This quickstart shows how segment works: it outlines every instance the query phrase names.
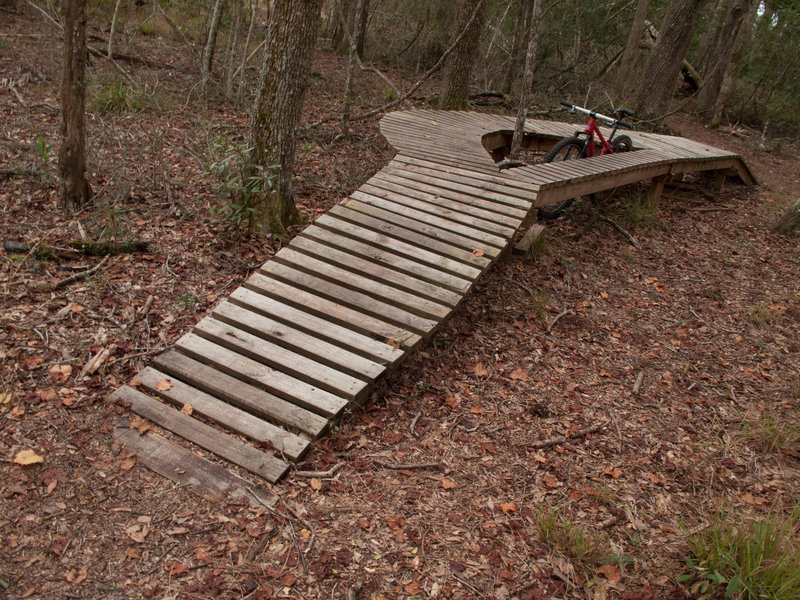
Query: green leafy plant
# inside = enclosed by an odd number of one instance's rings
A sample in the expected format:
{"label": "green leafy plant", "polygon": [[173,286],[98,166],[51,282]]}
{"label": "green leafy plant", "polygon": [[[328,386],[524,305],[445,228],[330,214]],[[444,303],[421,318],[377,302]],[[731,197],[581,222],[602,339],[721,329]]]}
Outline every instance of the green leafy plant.
{"label": "green leafy plant", "polygon": [[759,451],[773,453],[779,453],[785,450],[800,451],[800,425],[795,424],[776,417],[767,411],[758,421],[752,422],[743,421],[741,425],[743,437],[754,444]]}
{"label": "green leafy plant", "polygon": [[725,506],[714,514],[708,526],[697,533],[687,535],[692,554],[685,558],[689,571],[677,579],[690,585],[692,594],[702,600],[714,598],[738,598],[752,600],[767,598],[771,600],[792,600],[800,597],[800,549],[798,545],[798,517],[800,513],[797,509],[789,516],[773,515],[758,519],[746,519]]}
{"label": "green leafy plant", "polygon": [[639,191],[635,191],[625,196],[625,210],[624,219],[630,226],[652,227],[656,225],[657,217],[657,210],[653,203],[647,194]]}
{"label": "green leafy plant", "polygon": [[549,545],[558,550],[571,560],[584,566],[597,565],[606,559],[604,551],[607,540],[602,534],[586,531],[556,508],[541,509],[535,517],[542,539]]}
{"label": "green leafy plant", "polygon": [[52,144],[48,144],[45,138],[40,133],[35,142],[35,149],[44,167],[46,167],[51,159],[54,147]]}
{"label": "green leafy plant", "polygon": [[183,304],[185,308],[190,309],[194,308],[197,302],[197,300],[195,296],[188,292],[184,292],[180,298],[181,303]]}

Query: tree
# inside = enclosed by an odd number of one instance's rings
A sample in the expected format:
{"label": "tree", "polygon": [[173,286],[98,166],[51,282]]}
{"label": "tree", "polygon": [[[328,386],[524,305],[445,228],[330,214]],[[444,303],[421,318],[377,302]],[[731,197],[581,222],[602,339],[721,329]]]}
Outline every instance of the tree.
{"label": "tree", "polygon": [[719,35],[714,55],[714,59],[709,63],[714,65],[706,71],[703,83],[703,87],[698,94],[697,102],[702,111],[706,113],[713,111],[729,63],[730,63],[737,37],[746,16],[752,0],[733,0],[731,6]]}
{"label": "tree", "polygon": [[705,0],[671,0],[666,12],[658,39],[648,59],[637,100],[636,114],[644,119],[657,117],[665,113],[669,105],[681,67],[689,46],[698,12]]}
{"label": "tree", "polygon": [[205,87],[210,76],[216,44],[216,41],[222,15],[226,4],[226,0],[216,0],[211,17],[206,43],[203,50],[201,61],[201,69],[202,85]]}
{"label": "tree", "polygon": [[482,17],[485,6],[485,0],[462,0],[459,6],[451,39],[455,39],[460,36],[462,31],[467,30],[448,58],[445,64],[441,92],[439,100],[439,108],[446,110],[466,110],[469,91],[469,82],[482,27]]}
{"label": "tree", "polygon": [[529,29],[529,21],[531,12],[530,7],[531,0],[514,0],[515,16],[514,29],[511,48],[507,62],[501,89],[506,94],[510,94],[513,84],[519,73],[521,61],[523,55],[522,50],[525,38],[524,32]]}
{"label": "tree", "polygon": [[519,101],[518,111],[511,148],[510,158],[516,161],[521,147],[524,127],[529,103],[529,99],[533,84],[535,72],[536,57],[539,43],[540,28],[542,9],[542,0],[534,0],[531,8],[529,34],[526,56],[525,69]]}
{"label": "tree", "polygon": [[618,95],[623,96],[628,85],[639,49],[650,0],[638,0],[637,7],[635,12],[631,30],[624,49],[617,74],[615,85],[616,89]]}
{"label": "tree", "polygon": [[87,48],[85,0],[65,0],[63,5],[64,19],[63,69],[61,91],[61,146],[59,152],[59,168],[62,186],[61,205],[64,211],[69,214],[86,205],[92,196],[92,190],[85,176],[86,166],[86,142],[85,113]]}
{"label": "tree", "polygon": [[251,162],[258,170],[252,174],[262,182],[256,192],[253,207],[256,212],[251,224],[258,230],[279,233],[285,232],[287,227],[298,222],[299,213],[294,203],[292,185],[297,126],[299,122],[319,25],[319,19],[322,0],[275,0],[271,11],[267,35],[268,42],[260,75],[260,85],[251,121]]}

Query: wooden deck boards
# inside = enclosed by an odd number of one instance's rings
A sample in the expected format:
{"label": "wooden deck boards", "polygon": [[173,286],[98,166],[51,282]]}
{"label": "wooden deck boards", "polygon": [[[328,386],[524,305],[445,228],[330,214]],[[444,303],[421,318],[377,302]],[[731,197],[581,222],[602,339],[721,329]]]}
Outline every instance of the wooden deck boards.
{"label": "wooden deck boards", "polygon": [[[535,206],[665,174],[699,170],[736,170],[748,184],[756,180],[737,155],[684,139],[630,132],[637,151],[619,155],[531,166],[500,172],[482,142],[501,151],[514,124],[513,118],[486,114],[415,111],[390,113],[381,120],[381,131],[399,153],[387,166],[295,238],[166,352],[138,374],[137,381],[114,392],[116,398],[142,417],[269,481],[275,482],[348,407],[364,405],[376,382],[395,369],[452,314],[476,281],[508,247],[520,225],[530,220]],[[169,476],[169,465],[185,461],[186,453],[164,438],[118,430],[119,439],[147,455],[154,468]],[[540,149],[583,128],[574,124],[530,120],[526,127]],[[211,463],[192,461],[194,470]]]}

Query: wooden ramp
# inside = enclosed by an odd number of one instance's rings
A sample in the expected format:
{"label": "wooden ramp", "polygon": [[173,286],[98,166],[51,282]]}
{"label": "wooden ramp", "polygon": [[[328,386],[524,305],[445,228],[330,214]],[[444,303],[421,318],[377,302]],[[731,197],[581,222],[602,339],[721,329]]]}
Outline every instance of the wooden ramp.
{"label": "wooden ramp", "polygon": [[[483,114],[416,111],[391,113],[381,121],[381,131],[399,152],[390,164],[302,232],[164,354],[113,395],[134,412],[165,429],[269,481],[276,482],[345,411],[363,406],[376,382],[396,368],[451,315],[476,281],[508,247],[519,227],[536,216],[533,207],[559,199],[645,179],[702,169],[736,173],[749,184],[756,180],[737,155],[686,140],[633,132],[636,153],[499,171],[494,162],[506,153],[513,119]],[[544,148],[576,130],[576,125],[530,120],[525,144]],[[159,472],[169,474],[169,451],[149,452],[159,457]],[[187,479],[177,453],[174,469]]]}

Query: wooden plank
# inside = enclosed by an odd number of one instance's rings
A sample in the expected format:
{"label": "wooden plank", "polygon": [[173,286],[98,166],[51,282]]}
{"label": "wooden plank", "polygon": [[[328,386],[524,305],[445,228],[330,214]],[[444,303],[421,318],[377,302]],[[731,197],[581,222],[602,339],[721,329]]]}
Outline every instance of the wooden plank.
{"label": "wooden plank", "polygon": [[399,271],[353,255],[321,243],[308,236],[305,231],[299,236],[294,238],[290,244],[291,248],[322,259],[332,264],[383,283],[394,286],[419,298],[423,298],[452,308],[458,304],[463,296],[439,286]]}
{"label": "wooden plank", "polygon": [[[446,219],[499,237],[505,241],[515,233],[515,227],[502,223],[497,223],[498,214],[441,199],[434,196],[416,192],[411,188],[392,186],[381,187],[378,179],[377,185],[367,182],[359,188],[358,193],[362,193],[371,198],[378,198],[390,201],[421,213]],[[506,218],[511,222],[516,219]]]}
{"label": "wooden plank", "polygon": [[417,345],[421,340],[421,336],[386,321],[356,310],[275,278],[255,273],[244,284],[252,290],[272,297],[286,303],[311,312],[323,318],[380,340],[397,349],[409,350]]}
{"label": "wooden plank", "polygon": [[[153,368],[149,366],[135,376],[141,383],[142,388],[153,394],[181,406],[188,404],[192,406],[193,412],[212,420],[223,426],[240,433],[258,442],[269,442],[277,451],[294,460],[303,456],[310,447],[308,440],[256,417],[249,413]],[[166,390],[158,389],[158,384],[168,378],[172,386]]]}
{"label": "wooden plank", "polygon": [[477,209],[486,213],[486,220],[493,219],[497,222],[513,227],[515,223],[524,218],[527,208],[519,208],[447,190],[389,174],[381,171],[369,180],[367,184],[389,190],[394,189],[408,196],[415,197],[414,193],[420,194],[419,198],[431,202],[437,199],[444,201],[445,207],[449,205],[456,211],[462,206],[464,213]]}
{"label": "wooden plank", "polygon": [[[380,363],[348,350],[340,344],[335,344],[247,309],[227,301],[217,306],[212,312],[215,318],[286,348],[365,381],[374,380],[387,371],[385,361]],[[306,313],[303,318],[315,318]],[[255,293],[245,289],[246,293]],[[369,343],[374,341],[368,338]]]}
{"label": "wooden plank", "polygon": [[471,282],[413,260],[378,247],[373,246],[316,225],[311,225],[302,232],[303,239],[313,239],[319,242],[388,267],[392,269],[453,292],[460,298],[469,290]]}
{"label": "wooden plank", "polygon": [[286,400],[289,404],[297,406],[327,418],[335,417],[349,404],[347,400],[289,375],[192,333],[188,333],[178,340],[175,347],[188,356],[204,363],[213,365],[216,369],[236,378],[257,386],[268,392]]}
{"label": "wooden plank", "polygon": [[115,391],[113,397],[129,405],[131,410],[164,428],[221,457],[271,482],[275,482],[283,476],[288,469],[286,462],[246,444],[237,439],[176,410],[145,394],[125,385]]}
{"label": "wooden plank", "polygon": [[[505,246],[508,236],[502,236],[487,232],[471,225],[467,225],[448,218],[442,218],[430,212],[424,212],[394,201],[387,197],[378,197],[359,190],[351,194],[351,199],[397,215],[394,219],[400,224],[407,223],[413,226],[417,223],[421,223],[429,227],[451,232],[461,237],[479,242],[487,246],[491,246],[501,249]],[[344,203],[350,207],[350,201]],[[438,214],[445,213],[441,209]],[[469,245],[475,247],[475,242]]]}
{"label": "wooden plank", "polygon": [[[479,255],[493,258],[499,255],[500,250],[497,246],[489,244],[483,240],[470,237],[418,220],[410,218],[388,211],[380,206],[380,200],[371,204],[363,201],[359,194],[358,199],[354,198],[343,200],[336,209],[348,209],[382,221],[392,226],[400,227],[425,237],[429,244],[434,241],[447,244],[460,249],[466,254]],[[482,254],[476,254],[474,250],[482,250]]]}
{"label": "wooden plank", "polygon": [[471,251],[446,243],[417,232],[349,208],[340,204],[330,209],[329,214],[339,218],[382,234],[390,236],[402,242],[413,244],[423,249],[438,253],[448,258],[459,261],[482,270],[486,268],[491,264],[491,260],[484,256],[479,256]]}
{"label": "wooden plank", "polygon": [[395,255],[407,258],[443,272],[465,282],[451,285],[451,289],[460,290],[465,284],[468,288],[474,280],[480,275],[481,269],[452,259],[386,235],[383,233],[340,218],[334,214],[327,214],[319,217],[314,225],[325,229],[335,234],[370,245],[382,251],[390,252]]}
{"label": "wooden plank", "polygon": [[341,397],[350,400],[362,400],[367,391],[369,383],[266,340],[251,333],[211,317],[206,317],[197,324],[193,330],[195,334],[237,353],[273,368],[296,379]]}
{"label": "wooden plank", "polygon": [[403,155],[397,155],[390,164],[397,163],[408,166],[406,168],[413,167],[422,168],[432,172],[444,172],[450,175],[457,175],[465,178],[468,180],[476,180],[494,184],[503,188],[507,187],[521,190],[526,193],[529,192],[529,187],[516,180],[507,178],[496,170],[493,174],[488,174],[484,172],[477,173],[468,169],[456,166],[445,166],[430,160],[414,158]]}
{"label": "wooden plank", "polygon": [[121,419],[114,431],[114,438],[135,454],[142,464],[153,471],[183,487],[188,488],[209,501],[216,502],[233,499],[246,498],[253,507],[272,506],[278,502],[278,496],[235,475],[225,468],[205,459],[169,440],[150,432],[141,435]]}
{"label": "wooden plank", "polygon": [[[393,324],[398,328],[405,329],[421,335],[426,335],[438,326],[437,318],[422,316],[366,293],[363,288],[352,288],[315,276],[296,267],[306,262],[312,262],[297,253],[284,252],[285,247],[280,254],[261,268],[261,273],[284,281],[318,295]],[[313,264],[319,263],[323,273],[335,273],[335,268],[317,261]],[[291,257],[294,263],[283,262]],[[350,276],[345,282],[352,280],[355,276]],[[449,309],[443,306],[445,312],[449,313]],[[378,288],[376,283],[372,289]]]}
{"label": "wooden plank", "polygon": [[169,375],[230,403],[257,416],[262,417],[310,435],[314,439],[323,434],[328,426],[328,420],[321,416],[229,375],[221,370],[211,367],[190,357],[171,350],[155,359],[156,366]]}
{"label": "wooden plank", "polygon": [[[359,355],[384,368],[403,357],[403,351],[396,347],[347,327],[336,324],[329,319],[323,318],[307,310],[302,310],[287,302],[275,298],[246,287],[240,287],[231,294],[229,302],[255,314],[281,323],[340,349],[345,359],[350,354]],[[300,291],[273,280],[258,276],[258,278],[272,282],[274,288],[286,288],[288,296]],[[357,367],[355,362],[350,361],[354,368],[364,368],[366,374],[369,370],[367,366]],[[294,345],[295,349],[301,347],[299,342]],[[323,356],[321,349],[318,356]]]}

